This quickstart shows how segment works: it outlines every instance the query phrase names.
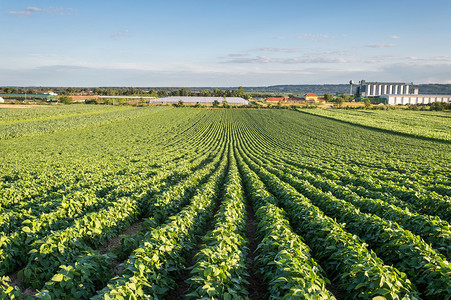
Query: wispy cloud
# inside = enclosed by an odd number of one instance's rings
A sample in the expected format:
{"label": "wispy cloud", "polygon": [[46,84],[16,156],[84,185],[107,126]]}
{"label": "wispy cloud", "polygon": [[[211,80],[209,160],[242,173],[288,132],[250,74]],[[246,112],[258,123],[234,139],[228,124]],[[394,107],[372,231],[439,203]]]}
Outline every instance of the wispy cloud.
{"label": "wispy cloud", "polygon": [[255,49],[258,51],[271,52],[282,52],[291,53],[298,52],[301,50],[298,48],[279,48],[269,47],[265,47],[263,48],[259,48]]}
{"label": "wispy cloud", "polygon": [[332,57],[324,56],[314,56],[300,57],[286,58],[282,58],[263,56],[258,56],[254,57],[235,58],[222,63],[239,64],[311,64],[334,63],[350,63],[355,61],[350,59]]}
{"label": "wispy cloud", "polygon": [[111,36],[112,39],[115,39],[123,37],[127,35],[129,35],[130,31],[127,29],[125,29],[112,35]]}
{"label": "wispy cloud", "polygon": [[396,47],[396,45],[394,44],[369,44],[371,45],[366,45],[366,47],[373,48],[387,48]]}
{"label": "wispy cloud", "polygon": [[18,16],[26,16],[34,14],[46,13],[51,14],[68,15],[72,15],[74,10],[73,8],[63,8],[59,7],[57,8],[53,7],[45,8],[41,8],[30,6],[28,8],[27,6],[24,10],[18,11],[9,11],[6,13]]}
{"label": "wispy cloud", "polygon": [[414,62],[444,62],[451,63],[451,56],[443,56],[425,57],[415,57],[411,56],[413,57],[407,57],[407,60]]}
{"label": "wispy cloud", "polygon": [[319,33],[321,34],[303,34],[297,37],[300,39],[303,39],[313,41],[317,41],[333,39],[336,37],[334,36],[329,34],[325,34]]}
{"label": "wispy cloud", "polygon": [[35,7],[27,7],[26,6],[25,11],[33,12],[42,13],[48,13],[51,11],[48,9],[43,9]]}
{"label": "wispy cloud", "polygon": [[29,15],[33,12],[29,11],[9,11],[6,13],[11,14],[17,16],[22,16]]}
{"label": "wispy cloud", "polygon": [[227,55],[229,57],[245,57],[250,55],[246,54],[236,53],[232,53]]}
{"label": "wispy cloud", "polygon": [[398,35],[394,35],[389,38],[395,39],[399,39],[400,37]]}

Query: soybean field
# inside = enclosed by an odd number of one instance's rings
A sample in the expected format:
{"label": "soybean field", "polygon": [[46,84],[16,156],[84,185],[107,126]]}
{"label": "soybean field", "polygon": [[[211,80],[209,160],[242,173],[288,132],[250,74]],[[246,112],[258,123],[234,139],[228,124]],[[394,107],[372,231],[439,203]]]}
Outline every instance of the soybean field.
{"label": "soybean field", "polygon": [[[44,110],[0,111],[0,299],[403,299],[451,299],[451,141],[433,134],[415,136],[401,132],[375,129],[299,111],[277,110],[173,108],[165,107],[145,107],[139,108],[74,105]],[[444,114],[430,118],[449,118]]]}
{"label": "soybean field", "polygon": [[451,141],[451,115],[447,112],[423,111],[389,110],[391,111],[379,110],[364,110],[320,109],[308,110],[304,110],[304,112],[350,123],[399,133],[421,137],[431,138],[440,140]]}

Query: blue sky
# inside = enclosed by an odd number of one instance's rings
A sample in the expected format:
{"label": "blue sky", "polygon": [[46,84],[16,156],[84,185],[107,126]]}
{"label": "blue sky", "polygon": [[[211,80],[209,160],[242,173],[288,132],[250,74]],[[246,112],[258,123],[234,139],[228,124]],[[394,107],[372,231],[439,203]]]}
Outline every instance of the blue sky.
{"label": "blue sky", "polygon": [[318,0],[314,1],[237,1],[233,0],[187,1],[122,1],[0,0],[0,85],[71,86],[260,86],[280,84],[307,84],[346,83],[350,80],[391,81],[422,83],[451,83],[451,0],[335,1]]}

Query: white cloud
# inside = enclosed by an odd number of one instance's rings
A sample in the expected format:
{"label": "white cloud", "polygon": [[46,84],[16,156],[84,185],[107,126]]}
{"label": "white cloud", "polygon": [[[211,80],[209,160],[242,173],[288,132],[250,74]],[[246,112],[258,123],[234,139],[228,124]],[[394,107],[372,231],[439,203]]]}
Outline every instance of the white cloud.
{"label": "white cloud", "polygon": [[48,13],[51,11],[48,9],[43,9],[35,7],[27,7],[26,6],[25,11],[36,12],[41,12]]}
{"label": "white cloud", "polygon": [[421,62],[419,61],[426,62],[444,62],[451,63],[451,56],[436,56],[432,57],[407,57],[407,60],[414,62]]}
{"label": "white cloud", "polygon": [[229,57],[244,57],[249,56],[248,54],[232,53],[230,54],[226,55]]}
{"label": "white cloud", "polygon": [[400,37],[396,35],[394,35],[390,37],[393,39],[399,39]]}
{"label": "white cloud", "polygon": [[6,13],[18,16],[25,16],[34,14],[39,13],[57,14],[64,15],[72,15],[74,10],[73,8],[66,8],[68,9],[62,8],[58,8],[50,7],[45,9],[31,6],[27,6],[24,10],[20,11],[9,11]]}
{"label": "white cloud", "polygon": [[312,41],[317,41],[333,39],[336,37],[329,34],[324,34],[320,33],[322,34],[303,34],[297,37],[300,39],[304,39]]}
{"label": "white cloud", "polygon": [[301,50],[298,48],[280,48],[267,47],[263,48],[258,48],[257,51],[274,52],[285,52],[289,53],[298,52]]}
{"label": "white cloud", "polygon": [[127,29],[125,29],[121,31],[112,35],[111,34],[111,38],[115,39],[118,38],[123,37],[127,35],[129,35],[130,31]]}
{"label": "white cloud", "polygon": [[267,65],[235,66],[229,68],[219,67],[200,66],[196,64],[188,65],[174,62],[172,70],[163,69],[135,69],[139,65],[127,64],[117,64],[109,67],[103,66],[52,65],[28,69],[13,68],[9,69],[0,69],[0,81],[5,85],[65,86],[240,86],[257,86],[281,84],[300,84],[347,83],[351,77],[373,81],[401,81],[419,83],[448,83],[451,76],[451,64],[442,64],[407,63],[380,65],[369,68],[362,66],[347,65],[343,68],[339,65],[333,66],[327,64],[306,66],[295,65],[291,68],[285,65],[271,69]]}
{"label": "white cloud", "polygon": [[297,57],[287,58],[283,58],[263,56],[249,57],[238,57],[224,62],[222,63],[235,64],[308,64],[339,63],[350,63],[355,61],[350,59],[331,57],[327,55],[319,55],[317,56],[313,55],[311,56]]}
{"label": "white cloud", "polygon": [[33,12],[30,11],[9,11],[6,13],[18,16],[22,16],[29,15]]}
{"label": "white cloud", "polygon": [[396,47],[396,45],[394,44],[369,44],[371,45],[366,45],[366,47],[373,48],[387,48]]}

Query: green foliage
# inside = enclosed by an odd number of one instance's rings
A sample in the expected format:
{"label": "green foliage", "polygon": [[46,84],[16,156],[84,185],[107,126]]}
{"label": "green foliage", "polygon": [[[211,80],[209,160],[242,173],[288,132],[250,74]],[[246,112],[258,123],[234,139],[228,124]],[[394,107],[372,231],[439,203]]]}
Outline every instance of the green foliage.
{"label": "green foliage", "polygon": [[[90,298],[101,299],[166,298],[173,292],[177,281],[188,279],[188,298],[248,298],[248,280],[258,272],[269,299],[296,298],[335,299],[327,284],[331,280],[345,298],[384,299],[445,299],[449,297],[451,237],[451,212],[449,180],[450,153],[448,140],[437,137],[448,128],[448,113],[426,111],[320,110],[242,109],[134,108],[111,106],[70,105],[21,110],[1,110],[0,185],[0,273],[4,275],[20,270],[18,275],[24,277],[24,287],[13,287],[6,277],[0,282],[1,300],[23,297],[22,290],[35,286],[41,299]],[[254,211],[257,224],[255,262],[250,261],[246,236],[248,211]],[[109,250],[113,239],[128,229],[139,232],[121,236],[121,244],[111,254],[103,255],[93,249]],[[423,135],[405,134],[418,128],[424,131]],[[371,122],[385,130],[367,128]],[[135,88],[123,90],[128,93],[140,93]],[[427,128],[431,130],[427,140],[423,138]],[[342,117],[342,123],[332,119]]]}
{"label": "green foliage", "polygon": [[244,233],[246,228],[246,206],[240,178],[233,153],[229,147],[229,168],[224,190],[224,194],[219,211],[215,216],[215,228],[204,237],[205,244],[196,256],[196,263],[193,267],[189,281],[190,283],[190,291],[186,297],[197,299],[208,297],[219,297],[241,299],[247,297],[246,284],[249,284],[244,278],[249,276],[246,270],[246,258],[247,254],[246,241],[244,237]]}
{"label": "green foliage", "polygon": [[338,107],[341,107],[345,101],[346,101],[344,97],[340,96],[338,97],[337,97],[335,101]]}
{"label": "green foliage", "polygon": [[334,99],[333,95],[329,93],[325,93],[324,96],[325,101],[328,102],[332,102]]}
{"label": "green foliage", "polygon": [[110,263],[111,258],[107,255],[101,255],[96,252],[89,252],[79,257],[73,265],[60,265],[60,269],[36,296],[37,299],[47,299],[51,296],[51,299],[71,299],[75,298],[80,299],[86,299],[95,293],[96,290],[104,286],[111,277],[111,269],[112,265]]}
{"label": "green foliage", "polygon": [[430,106],[430,110],[435,111],[439,111],[450,110],[451,108],[451,104],[439,102],[433,102]]}
{"label": "green foliage", "polygon": [[225,108],[230,108],[231,107],[226,100],[223,100],[222,103],[222,107]]}
{"label": "green foliage", "polygon": [[183,100],[179,100],[178,102],[173,104],[173,106],[178,107],[185,107],[185,104]]}
{"label": "green foliage", "polygon": [[19,287],[15,286],[11,286],[10,278],[6,276],[2,276],[4,277],[0,277],[0,299],[16,300],[25,298]]}
{"label": "green foliage", "polygon": [[[309,113],[334,119],[345,121],[351,123],[392,131],[416,136],[433,138],[441,140],[451,141],[451,132],[449,129],[449,114],[446,112],[420,112],[404,110],[374,111],[369,112],[361,110],[338,110],[324,109],[322,110],[309,111]],[[380,106],[373,106],[374,109]]]}
{"label": "green foliage", "polygon": [[[335,275],[333,280],[337,280],[351,297],[356,297],[363,294],[373,297],[391,294],[390,298],[417,297],[417,293],[405,274],[400,272],[392,267],[386,266],[373,252],[368,250],[361,240],[346,231],[332,219],[327,216],[306,198],[298,193],[295,189],[249,159],[244,160],[256,173],[281,202],[291,214],[290,216],[300,232],[305,237],[316,252],[319,259],[327,259],[330,263],[328,271]],[[373,282],[383,282],[382,286],[376,286]]]}
{"label": "green foliage", "polygon": [[59,101],[64,104],[72,104],[73,102],[73,98],[69,96],[61,96],[60,98],[59,96]]}

